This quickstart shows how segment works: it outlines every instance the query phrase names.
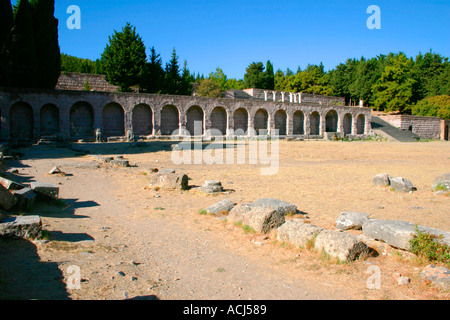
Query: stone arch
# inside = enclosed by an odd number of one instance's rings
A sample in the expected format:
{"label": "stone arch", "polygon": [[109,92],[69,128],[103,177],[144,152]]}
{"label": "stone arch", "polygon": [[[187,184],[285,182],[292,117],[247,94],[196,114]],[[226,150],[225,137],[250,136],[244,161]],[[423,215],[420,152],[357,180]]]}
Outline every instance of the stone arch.
{"label": "stone arch", "polygon": [[234,128],[235,134],[239,134],[241,132],[247,133],[248,129],[248,111],[244,108],[238,108],[234,113]]}
{"label": "stone arch", "polygon": [[267,135],[268,131],[268,125],[269,117],[268,112],[264,109],[260,109],[255,113],[254,120],[254,131],[255,129],[257,135]]}
{"label": "stone arch", "polygon": [[310,135],[320,135],[320,129],[321,123],[320,114],[316,111],[315,111],[311,113],[310,118]]}
{"label": "stone arch", "polygon": [[278,130],[278,134],[281,136],[283,136],[287,134],[287,115],[285,111],[281,109],[276,112],[274,117],[275,119],[275,129]]}
{"label": "stone arch", "polygon": [[82,138],[94,137],[94,114],[93,107],[89,103],[82,101],[76,103],[71,107],[70,114],[70,129],[71,137]]}
{"label": "stone arch", "polygon": [[304,129],[304,125],[305,117],[303,112],[299,110],[295,112],[294,111],[293,120],[293,134],[296,135],[302,135],[305,133]]}
{"label": "stone arch", "polygon": [[34,131],[34,124],[33,109],[28,103],[22,102],[18,102],[13,105],[10,110],[10,136],[12,139],[25,140],[32,140]]}
{"label": "stone arch", "polygon": [[226,135],[227,127],[227,114],[226,110],[222,107],[217,107],[212,110],[210,119],[211,121],[211,129],[215,129],[221,131],[222,135]]}
{"label": "stone arch", "polygon": [[167,105],[162,108],[161,113],[161,134],[164,135],[171,135],[175,133],[175,131],[179,131],[179,121],[180,117],[178,108],[176,106],[172,105]]}
{"label": "stone arch", "polygon": [[102,115],[102,123],[104,135],[107,137],[116,136],[125,136],[125,131],[124,110],[122,106],[117,103],[113,102],[106,105],[103,110]]}
{"label": "stone arch", "polygon": [[338,126],[338,115],[336,111],[334,110],[330,110],[326,115],[325,119],[326,123],[326,132],[337,132]]}
{"label": "stone arch", "polygon": [[148,136],[153,134],[153,112],[150,106],[146,104],[138,104],[133,108],[132,115],[132,123],[133,133],[138,136]]}
{"label": "stone arch", "polygon": [[41,136],[58,134],[60,131],[59,123],[60,119],[58,107],[53,104],[45,104],[40,111],[40,130]]}
{"label": "stone arch", "polygon": [[[203,109],[199,106],[191,106],[187,111],[186,115],[187,119],[186,122],[186,129],[189,133],[192,136],[196,135],[196,136],[200,135],[200,136],[204,134],[204,113]],[[196,131],[195,124],[197,122],[201,122],[201,128],[198,127]]]}
{"label": "stone arch", "polygon": [[357,134],[360,135],[365,133],[365,118],[364,114],[360,114],[357,118]]}
{"label": "stone arch", "polygon": [[343,126],[344,134],[347,135],[352,134],[352,124],[353,118],[351,114],[349,113],[348,113],[344,115],[343,120]]}

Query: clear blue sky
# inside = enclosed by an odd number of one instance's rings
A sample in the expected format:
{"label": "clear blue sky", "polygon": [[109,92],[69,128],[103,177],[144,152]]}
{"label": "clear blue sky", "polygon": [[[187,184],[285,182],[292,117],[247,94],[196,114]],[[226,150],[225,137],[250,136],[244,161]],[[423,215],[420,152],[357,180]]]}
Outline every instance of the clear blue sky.
{"label": "clear blue sky", "polygon": [[[225,1],[205,0],[180,1],[176,0],[96,0],[56,0],[55,16],[59,19],[59,40],[62,53],[95,60],[100,57],[113,30],[120,30],[128,22],[135,26],[147,47],[154,46],[157,52],[161,54],[164,63],[168,61],[174,46],[180,59],[180,65],[186,60],[191,71],[207,75],[219,66],[229,78],[243,78],[246,68],[251,62],[272,60],[275,69],[296,71],[298,66],[304,68],[309,64],[323,63],[327,71],[349,58],[374,57],[382,53],[403,51],[409,56],[415,57],[419,52],[425,53],[431,49],[445,57],[450,57],[450,0],[350,0],[346,1],[334,0],[271,0],[229,0]],[[69,30],[65,24],[70,15],[66,12],[69,5],[78,5],[81,10],[81,30]],[[370,15],[366,11],[371,4],[381,8],[381,30],[368,30],[366,23]]]}

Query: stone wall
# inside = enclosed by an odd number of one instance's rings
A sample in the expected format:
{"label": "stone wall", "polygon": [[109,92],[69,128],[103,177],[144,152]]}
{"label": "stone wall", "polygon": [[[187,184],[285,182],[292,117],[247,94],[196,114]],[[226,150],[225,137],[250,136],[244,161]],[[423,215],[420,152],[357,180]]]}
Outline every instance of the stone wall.
{"label": "stone wall", "polygon": [[93,139],[95,130],[101,127],[107,136],[126,134],[127,130],[133,130],[139,136],[169,135],[176,130],[181,134],[186,134],[187,129],[192,130],[194,121],[200,121],[203,136],[210,134],[210,129],[216,129],[215,134],[233,136],[236,129],[242,129],[240,133],[249,136],[255,135],[254,129],[261,129],[263,134],[271,134],[276,129],[288,136],[304,138],[325,138],[327,130],[344,133],[344,120],[347,135],[363,137],[371,133],[371,110],[367,108],[340,106],[330,104],[277,102],[248,99],[203,98],[199,97],[109,92],[15,89],[0,89],[1,138],[5,140],[13,139],[35,140],[48,133],[59,134],[68,139]]}
{"label": "stone wall", "polygon": [[90,91],[113,92],[118,92],[119,87],[109,84],[105,79],[105,75],[87,74],[79,73],[63,72],[60,76],[57,84],[55,88],[57,90],[69,90],[86,91],[86,86],[90,86]]}
{"label": "stone wall", "polygon": [[388,115],[386,116],[382,116],[381,118],[392,125],[402,130],[409,130],[418,136],[423,139],[441,139],[441,121],[443,121],[441,118],[433,117],[416,116],[408,115]]}

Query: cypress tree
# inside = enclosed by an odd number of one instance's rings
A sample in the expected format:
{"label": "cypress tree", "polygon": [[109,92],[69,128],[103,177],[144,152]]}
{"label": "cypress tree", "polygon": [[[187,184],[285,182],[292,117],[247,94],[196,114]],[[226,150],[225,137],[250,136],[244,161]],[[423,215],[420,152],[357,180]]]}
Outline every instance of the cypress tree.
{"label": "cypress tree", "polygon": [[9,51],[10,42],[11,30],[13,26],[13,12],[10,0],[0,0],[0,86],[10,86],[11,65]]}
{"label": "cypress tree", "polygon": [[266,79],[267,83],[266,84],[265,89],[272,90],[274,90],[275,86],[275,76],[273,66],[269,59],[266,64]]}
{"label": "cypress tree", "polygon": [[17,11],[14,18],[14,24],[11,33],[11,63],[12,61],[11,86],[20,87],[32,88],[36,87],[37,81],[37,63],[32,10],[28,0],[21,0],[17,7]]}
{"label": "cypress tree", "polygon": [[54,16],[55,4],[54,0],[31,0],[30,5],[33,11],[34,30],[34,34],[36,49],[36,56],[38,63],[38,67],[37,71],[39,76],[39,83],[36,85],[40,88],[44,88],[53,89],[57,83],[61,70],[61,59],[60,50],[58,42],[58,21]]}

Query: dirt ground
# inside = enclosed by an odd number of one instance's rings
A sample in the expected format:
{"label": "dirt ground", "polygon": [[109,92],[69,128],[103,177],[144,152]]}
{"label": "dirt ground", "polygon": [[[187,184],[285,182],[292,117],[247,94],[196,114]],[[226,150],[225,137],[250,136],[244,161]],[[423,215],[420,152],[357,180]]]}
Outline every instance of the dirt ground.
{"label": "dirt ground", "polygon": [[[8,161],[7,171],[22,182],[39,181],[59,184],[61,201],[54,203],[39,203],[30,214],[40,215],[48,238],[43,241],[0,241],[0,299],[64,299],[87,300],[155,299],[166,300],[365,300],[449,299],[450,295],[420,280],[419,272],[428,264],[407,252],[394,249],[382,243],[374,243],[372,257],[350,263],[339,263],[311,250],[301,250],[277,241],[275,232],[265,235],[249,233],[219,217],[199,214],[200,210],[225,198],[241,204],[261,198],[275,198],[295,204],[303,214],[289,218],[307,219],[315,225],[332,229],[341,211],[357,211],[369,213],[371,218],[401,220],[449,231],[450,197],[432,194],[431,185],[436,177],[450,170],[450,144],[445,142],[400,143],[367,141],[353,142],[299,141],[280,141],[280,166],[277,175],[263,176],[260,171],[266,164],[249,164],[249,155],[245,164],[206,165],[186,164],[176,165],[172,162],[170,141],[153,141],[146,146],[123,143],[95,144],[77,144],[76,148],[89,150],[90,154],[83,157],[72,150],[41,146],[18,150],[24,154],[18,161]],[[201,186],[205,180],[219,180],[228,192],[220,195],[206,195],[194,189],[186,191],[156,191],[148,188],[150,168],[173,168],[190,176],[190,186]],[[411,194],[402,194],[372,186],[371,179],[379,172],[410,179],[418,190]],[[115,168],[101,164],[93,157],[93,153],[104,155],[123,155],[133,166],[129,168]],[[381,289],[367,289],[368,267],[378,265],[381,271]],[[71,265],[79,268],[82,280],[79,289],[68,289],[67,284],[73,275]],[[398,274],[411,278],[410,285],[397,286]],[[48,175],[48,171],[56,164],[66,175]]]}

